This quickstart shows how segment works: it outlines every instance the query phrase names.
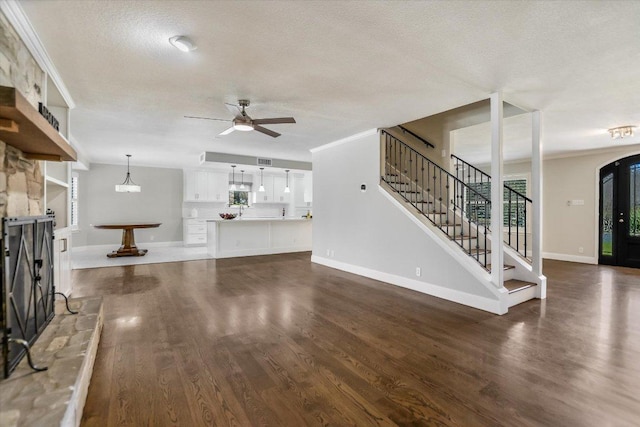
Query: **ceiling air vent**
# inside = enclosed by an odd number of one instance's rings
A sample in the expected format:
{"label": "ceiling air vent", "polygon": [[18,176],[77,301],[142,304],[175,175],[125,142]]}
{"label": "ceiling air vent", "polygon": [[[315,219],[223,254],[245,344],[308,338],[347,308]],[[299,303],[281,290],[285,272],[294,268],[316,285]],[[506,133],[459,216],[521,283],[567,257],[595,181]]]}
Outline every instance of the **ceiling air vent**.
{"label": "ceiling air vent", "polygon": [[272,159],[262,158],[257,158],[257,165],[260,166],[272,166]]}

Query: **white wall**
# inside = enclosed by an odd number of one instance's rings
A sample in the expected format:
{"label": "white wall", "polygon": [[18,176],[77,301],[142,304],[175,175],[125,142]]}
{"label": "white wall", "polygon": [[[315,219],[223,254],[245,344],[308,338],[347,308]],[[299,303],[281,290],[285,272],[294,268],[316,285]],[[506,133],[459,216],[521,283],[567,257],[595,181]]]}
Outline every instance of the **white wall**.
{"label": "white wall", "polygon": [[[598,185],[600,168],[618,159],[640,153],[640,147],[636,146],[617,150],[609,150],[588,155],[544,160],[544,220],[543,249],[545,257],[591,263],[597,263],[599,190]],[[567,206],[568,200],[584,200],[584,206]],[[584,253],[578,252],[581,246]]]}
{"label": "white wall", "polygon": [[[596,264],[598,260],[597,248],[598,242],[598,213],[599,203],[598,184],[600,168],[618,159],[640,153],[640,147],[628,146],[621,148],[615,148],[580,154],[568,157],[545,159],[543,166],[543,256],[546,258]],[[505,164],[505,175],[524,173],[530,173],[531,162]],[[567,205],[569,200],[583,200],[585,205]]]}
{"label": "white wall", "polygon": [[73,235],[73,247],[111,244],[118,245],[121,241],[121,230],[102,230],[93,228],[92,224],[127,222],[162,222],[161,227],[154,229],[140,229],[135,232],[136,243],[155,242],[171,242],[182,241],[182,207],[183,175],[181,169],[156,168],[131,166],[131,175],[136,184],[141,185],[142,189],[141,193],[115,193],[115,185],[122,183],[126,174],[126,166],[120,165],[92,164],[89,171],[79,171],[79,232]]}
{"label": "white wall", "polygon": [[[314,181],[313,260],[321,263],[350,271],[368,271],[368,275],[388,281],[392,276],[398,284],[412,282],[412,288],[433,294],[455,294],[463,300],[480,299],[487,301],[497,301],[498,297],[467,271],[400,209],[392,204],[379,189],[380,140],[377,132],[342,144],[327,146],[313,152]],[[416,277],[416,267],[422,268],[422,277]],[[360,186],[365,183],[368,191],[361,193]],[[433,293],[434,289],[444,291]]]}

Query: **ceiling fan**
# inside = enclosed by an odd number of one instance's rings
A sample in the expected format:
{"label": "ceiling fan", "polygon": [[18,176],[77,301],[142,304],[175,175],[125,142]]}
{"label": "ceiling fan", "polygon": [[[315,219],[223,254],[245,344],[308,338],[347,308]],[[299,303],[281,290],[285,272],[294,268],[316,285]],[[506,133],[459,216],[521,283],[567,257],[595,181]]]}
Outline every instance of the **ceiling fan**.
{"label": "ceiling fan", "polygon": [[239,131],[257,131],[275,138],[280,136],[281,134],[261,126],[263,124],[273,124],[296,123],[295,119],[291,117],[276,118],[253,119],[246,113],[245,108],[250,105],[250,101],[245,99],[238,100],[238,105],[226,103],[225,104],[231,113],[235,116],[234,119],[223,119],[203,117],[193,116],[185,116],[183,117],[188,118],[221,121],[228,121],[232,122],[232,126],[219,134],[218,136],[226,135],[236,130]]}

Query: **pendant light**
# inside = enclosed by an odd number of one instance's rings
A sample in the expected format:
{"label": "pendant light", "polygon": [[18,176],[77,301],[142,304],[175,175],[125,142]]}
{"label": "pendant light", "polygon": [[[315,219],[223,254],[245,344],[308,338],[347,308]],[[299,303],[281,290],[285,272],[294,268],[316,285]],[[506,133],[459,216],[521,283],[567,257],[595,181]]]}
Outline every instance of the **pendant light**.
{"label": "pendant light", "polygon": [[241,182],[240,189],[243,190],[245,189],[244,180],[244,176],[243,178],[244,172],[244,170],[241,170]]}
{"label": "pendant light", "polygon": [[284,190],[284,193],[290,193],[289,180],[289,174],[290,170],[285,170],[286,174],[286,186]]}
{"label": "pendant light", "polygon": [[130,175],[130,167],[129,163],[131,155],[126,153],[127,161],[127,172],[126,177],[123,183],[115,186],[115,192],[141,192],[141,187],[133,182]]}
{"label": "pendant light", "polygon": [[230,191],[236,191],[235,178],[235,169],[236,165],[232,165],[232,183],[230,187]]}
{"label": "pendant light", "polygon": [[262,167],[260,168],[261,172],[261,183],[258,190],[260,192],[265,192],[265,189],[263,183],[263,172],[264,168]]}

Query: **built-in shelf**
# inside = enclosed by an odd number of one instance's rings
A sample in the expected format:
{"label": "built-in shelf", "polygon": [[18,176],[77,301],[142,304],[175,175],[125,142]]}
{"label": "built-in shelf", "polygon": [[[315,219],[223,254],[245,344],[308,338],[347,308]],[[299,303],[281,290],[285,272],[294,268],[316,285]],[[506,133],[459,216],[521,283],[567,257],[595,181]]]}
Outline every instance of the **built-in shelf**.
{"label": "built-in shelf", "polygon": [[0,140],[21,150],[27,158],[52,161],[73,161],[77,160],[77,154],[64,137],[50,125],[46,119],[14,88],[10,87],[0,86]]}
{"label": "built-in shelf", "polygon": [[65,182],[55,178],[48,176],[46,176],[45,179],[48,185],[49,183],[57,185],[61,187],[68,188],[69,186],[69,184]]}

